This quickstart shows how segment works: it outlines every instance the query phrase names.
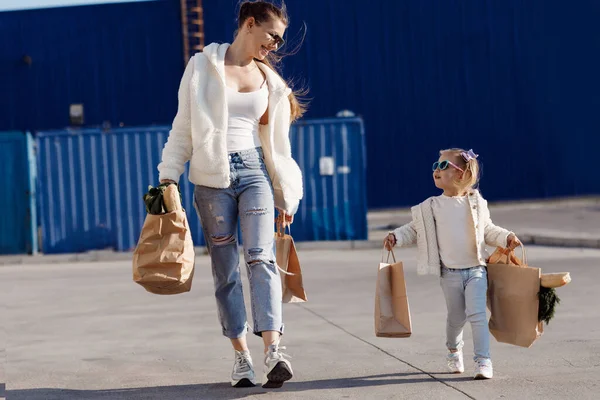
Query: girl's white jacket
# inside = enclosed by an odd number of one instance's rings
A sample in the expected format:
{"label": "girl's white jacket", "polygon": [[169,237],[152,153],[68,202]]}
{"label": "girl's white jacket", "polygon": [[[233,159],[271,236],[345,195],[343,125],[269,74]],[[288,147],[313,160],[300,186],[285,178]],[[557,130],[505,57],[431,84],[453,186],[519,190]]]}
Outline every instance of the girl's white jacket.
{"label": "girl's white jacket", "polygon": [[[433,196],[411,209],[412,217],[411,222],[394,230],[398,247],[405,247],[416,244],[418,249],[417,262],[417,270],[420,275],[431,274],[440,275],[441,265],[434,214],[432,208]],[[508,237],[512,232],[493,224],[486,201],[477,190],[472,190],[468,195],[472,219],[475,228],[478,260],[480,265],[486,265],[486,244],[497,247],[506,247]]]}

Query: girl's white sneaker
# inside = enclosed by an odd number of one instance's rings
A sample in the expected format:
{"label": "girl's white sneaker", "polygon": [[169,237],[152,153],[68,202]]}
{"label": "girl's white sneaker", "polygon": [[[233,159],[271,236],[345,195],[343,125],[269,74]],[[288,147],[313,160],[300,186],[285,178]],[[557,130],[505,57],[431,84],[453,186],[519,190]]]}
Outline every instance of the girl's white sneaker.
{"label": "girl's white sneaker", "polygon": [[480,359],[476,361],[474,379],[478,380],[483,379],[491,379],[493,376],[493,368],[491,360],[487,359]]}
{"label": "girl's white sneaker", "polygon": [[463,373],[464,371],[463,353],[461,349],[456,352],[449,352],[447,356],[447,365],[451,373]]}

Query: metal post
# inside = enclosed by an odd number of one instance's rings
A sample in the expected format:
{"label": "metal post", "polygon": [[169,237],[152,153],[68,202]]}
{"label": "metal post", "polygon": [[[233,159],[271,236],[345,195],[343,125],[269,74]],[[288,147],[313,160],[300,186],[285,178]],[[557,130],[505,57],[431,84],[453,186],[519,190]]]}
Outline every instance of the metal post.
{"label": "metal post", "polygon": [[187,0],[180,0],[181,11],[182,31],[183,41],[183,45],[184,67],[188,62],[190,57],[189,52],[188,26],[187,5]]}
{"label": "metal post", "polygon": [[201,0],[180,0],[182,20],[182,29],[184,53],[184,61],[186,64],[194,52],[202,51],[205,44],[204,37],[204,20],[203,9]]}

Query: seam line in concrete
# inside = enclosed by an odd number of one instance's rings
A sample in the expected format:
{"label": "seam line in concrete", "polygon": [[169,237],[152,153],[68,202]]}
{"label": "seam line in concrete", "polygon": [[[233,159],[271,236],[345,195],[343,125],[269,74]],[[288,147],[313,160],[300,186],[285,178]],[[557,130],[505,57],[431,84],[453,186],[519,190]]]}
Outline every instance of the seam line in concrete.
{"label": "seam line in concrete", "polygon": [[350,332],[341,326],[328,319],[302,304],[296,303],[296,305],[304,309],[314,315],[325,321],[329,324],[360,341],[395,359],[416,370],[428,376],[434,380],[464,395],[468,398],[474,400],[478,400],[474,397],[473,397],[460,389],[440,379],[418,367],[406,361],[401,359],[372,343]]}

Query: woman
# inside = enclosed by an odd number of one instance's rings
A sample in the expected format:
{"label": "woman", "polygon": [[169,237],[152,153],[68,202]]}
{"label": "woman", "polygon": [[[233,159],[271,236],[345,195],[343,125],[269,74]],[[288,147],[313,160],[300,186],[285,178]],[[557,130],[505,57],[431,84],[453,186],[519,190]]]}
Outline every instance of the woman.
{"label": "woman", "polygon": [[264,1],[246,1],[241,5],[238,21],[238,30],[232,44],[211,44],[191,58],[184,73],[179,90],[179,107],[158,168],[161,182],[177,182],[188,159],[190,163],[189,180],[196,185],[194,195],[196,209],[201,221],[211,258],[218,312],[224,335],[230,339],[235,351],[235,359],[231,380],[233,387],[252,386],[256,384],[252,360],[246,342],[247,322],[240,274],[237,241],[237,223],[241,224],[245,260],[250,284],[253,332],[264,340],[265,350],[263,387],[278,388],[293,375],[291,364],[280,351],[279,342],[283,332],[281,280],[273,252],[274,228],[274,207],[278,209],[278,221],[290,225],[303,194],[301,170],[291,156],[289,133],[290,124],[304,113],[304,107],[272,65],[280,59],[274,54],[281,47],[288,20],[285,9]]}

